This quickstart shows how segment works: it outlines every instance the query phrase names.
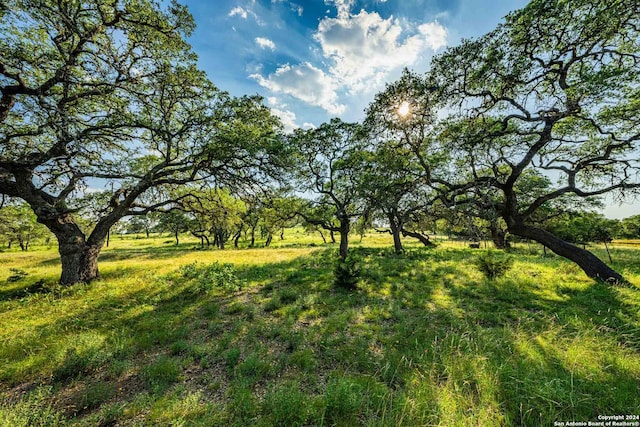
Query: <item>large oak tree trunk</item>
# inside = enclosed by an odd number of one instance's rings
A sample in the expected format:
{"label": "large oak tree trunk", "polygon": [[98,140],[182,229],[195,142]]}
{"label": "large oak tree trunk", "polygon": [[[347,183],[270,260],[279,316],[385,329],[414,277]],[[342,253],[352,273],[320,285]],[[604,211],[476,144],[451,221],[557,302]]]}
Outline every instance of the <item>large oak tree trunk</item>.
{"label": "large oak tree trunk", "polygon": [[504,249],[508,247],[508,244],[506,240],[506,232],[497,226],[492,225],[488,228],[490,228],[491,237],[493,242],[496,249]]}
{"label": "large oak tree trunk", "polygon": [[89,282],[99,277],[98,262],[98,257],[102,246],[89,245],[84,243],[77,245],[60,245],[59,249],[62,265],[62,272],[60,282],[63,285],[69,285],[82,282]]}
{"label": "large oak tree trunk", "polygon": [[624,278],[596,256],[587,250],[569,243],[540,228],[526,225],[521,224],[512,224],[508,227],[510,233],[537,241],[557,254],[576,263],[589,277],[611,283],[621,283],[625,282]]}
{"label": "large oak tree trunk", "polygon": [[339,253],[342,260],[346,260],[348,253],[348,236],[350,229],[350,223],[349,218],[344,218],[340,220],[340,242]]}
{"label": "large oak tree trunk", "polygon": [[401,228],[397,222],[395,217],[391,214],[387,216],[389,221],[392,237],[393,235],[394,246],[394,250],[396,254],[403,254],[403,248],[400,235],[401,231]]}
{"label": "large oak tree trunk", "polygon": [[98,257],[109,229],[106,225],[102,224],[97,225],[88,242],[84,235],[68,213],[60,216],[39,217],[39,221],[43,223],[53,232],[57,239],[59,252],[61,258],[62,270],[60,281],[61,285],[70,285],[83,282],[89,282],[99,277],[98,262]]}

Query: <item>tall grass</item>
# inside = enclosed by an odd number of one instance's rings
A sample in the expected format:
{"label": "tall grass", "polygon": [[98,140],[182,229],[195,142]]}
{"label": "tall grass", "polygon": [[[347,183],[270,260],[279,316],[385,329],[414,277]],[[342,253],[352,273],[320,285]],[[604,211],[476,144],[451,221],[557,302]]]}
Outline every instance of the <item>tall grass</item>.
{"label": "tall grass", "polygon": [[[551,425],[556,421],[589,421],[603,414],[629,414],[640,406],[640,250],[616,245],[612,253],[615,267],[637,285],[613,288],[590,280],[574,265],[554,256],[543,257],[539,248],[522,246],[509,255],[515,264],[504,276],[488,280],[472,262],[485,249],[473,250],[455,243],[427,249],[408,244],[407,254],[395,256],[387,236],[368,236],[352,250],[362,270],[354,292],[334,288],[335,247],[320,248],[319,237],[291,234],[272,249],[196,250],[197,242],[188,240],[178,247],[159,239],[113,239],[100,258],[101,280],[64,289],[55,285],[59,267],[55,250],[0,253],[0,425],[237,425],[410,425],[523,425],[528,426]],[[22,277],[10,280],[11,268],[23,271]],[[202,282],[207,275],[217,282],[211,286]],[[229,276],[234,286],[223,286]],[[193,276],[202,267],[206,274]]]}

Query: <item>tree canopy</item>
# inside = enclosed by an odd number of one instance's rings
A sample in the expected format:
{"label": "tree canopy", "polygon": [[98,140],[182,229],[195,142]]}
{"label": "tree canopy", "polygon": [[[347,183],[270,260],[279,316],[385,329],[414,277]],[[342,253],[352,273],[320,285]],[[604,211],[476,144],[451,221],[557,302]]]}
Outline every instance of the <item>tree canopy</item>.
{"label": "tree canopy", "polygon": [[[86,282],[97,276],[97,256],[111,226],[126,215],[141,215],[172,205],[175,188],[185,184],[209,180],[232,185],[251,185],[264,178],[271,157],[277,150],[276,143],[280,125],[258,97],[234,98],[216,88],[195,65],[195,55],[183,38],[193,30],[193,19],[186,9],[174,2],[162,7],[154,2],[143,0],[58,2],[50,1],[15,0],[7,2],[7,11],[0,25],[0,92],[0,186],[3,194],[22,199],[30,205],[40,222],[48,227],[57,237],[62,261],[62,283]],[[73,215],[79,209],[78,200],[93,186],[111,187],[90,234],[85,235],[75,222]]]}

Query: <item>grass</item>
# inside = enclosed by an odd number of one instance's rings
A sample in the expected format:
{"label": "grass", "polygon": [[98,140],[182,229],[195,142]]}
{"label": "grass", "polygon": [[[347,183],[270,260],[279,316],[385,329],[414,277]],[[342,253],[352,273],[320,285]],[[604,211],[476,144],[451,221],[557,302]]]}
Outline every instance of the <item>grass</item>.
{"label": "grass", "polygon": [[[321,247],[317,237],[291,231],[267,249],[196,250],[197,242],[187,239],[176,248],[167,238],[140,239],[114,238],[100,257],[101,280],[65,289],[56,286],[59,266],[55,249],[0,254],[0,425],[23,426],[167,425],[275,425],[459,426],[552,425],[556,421],[589,421],[600,415],[637,413],[640,404],[640,250],[630,245],[613,245],[614,267],[636,285],[615,288],[589,280],[576,266],[556,256],[543,256],[541,248],[523,245],[512,251],[513,267],[502,277],[487,280],[473,262],[485,249],[468,249],[464,243],[444,243],[434,250],[408,245],[406,255],[394,256],[388,236],[368,236],[352,250],[361,268],[356,291],[334,289],[335,247]],[[594,248],[604,260],[604,249]]]}

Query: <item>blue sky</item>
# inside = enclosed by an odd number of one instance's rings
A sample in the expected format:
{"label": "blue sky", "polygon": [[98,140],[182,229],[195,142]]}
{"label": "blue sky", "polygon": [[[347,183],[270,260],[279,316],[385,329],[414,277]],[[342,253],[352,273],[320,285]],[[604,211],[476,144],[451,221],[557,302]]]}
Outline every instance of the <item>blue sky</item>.
{"label": "blue sky", "polygon": [[432,56],[449,45],[457,44],[461,38],[479,36],[494,28],[508,12],[526,5],[525,0],[377,0],[219,0],[213,1],[185,0],[198,26],[190,41],[199,56],[200,65],[218,87],[235,95],[260,93],[288,128],[316,126],[334,117],[350,120],[362,120],[364,109],[386,82],[395,81],[403,67],[425,72]]}
{"label": "blue sky", "polygon": [[[287,130],[317,126],[335,116],[347,121],[362,120],[363,111],[385,84],[396,79],[404,66],[419,72],[427,71],[432,56],[448,46],[457,45],[462,38],[478,37],[493,29],[511,11],[526,6],[526,0],[238,0],[180,0],[188,6],[196,21],[196,30],[189,40],[199,57],[199,65],[219,88],[237,96],[245,94],[261,94],[275,113],[281,118]],[[607,216],[620,218],[640,213],[640,204],[618,206],[611,201],[604,212]]]}

